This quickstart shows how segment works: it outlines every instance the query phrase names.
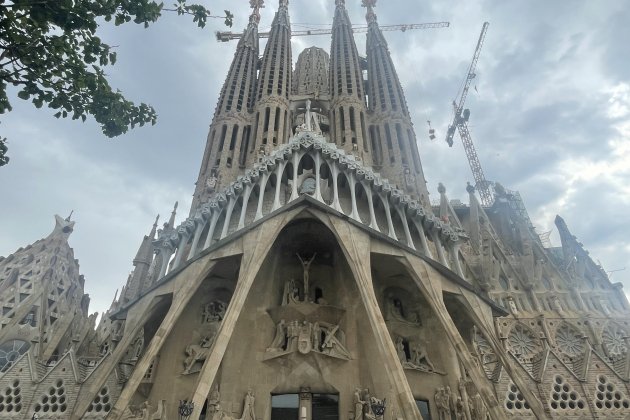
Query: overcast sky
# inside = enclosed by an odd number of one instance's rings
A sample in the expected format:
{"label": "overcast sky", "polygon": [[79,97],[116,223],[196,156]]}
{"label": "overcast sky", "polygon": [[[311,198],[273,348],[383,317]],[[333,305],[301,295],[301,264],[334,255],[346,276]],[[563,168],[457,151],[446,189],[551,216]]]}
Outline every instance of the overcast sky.
{"label": "overcast sky", "polygon": [[[486,177],[521,193],[538,232],[552,231],[555,214],[563,216],[571,230],[607,271],[626,269],[612,273],[611,281],[624,283],[626,292],[630,291],[630,4],[627,0],[570,1],[438,0],[379,1],[376,10],[380,24],[450,21],[451,28],[385,33],[411,110],[430,192],[437,198],[437,183],[445,183],[449,197],[466,200],[465,185],[472,177],[458,134],[452,149],[443,140],[451,115],[451,105],[469,65],[483,21],[491,22],[467,106],[471,109],[470,128]],[[11,163],[0,170],[0,254],[5,256],[53,231],[55,212],[65,217],[73,209],[76,225],[70,241],[86,278],[86,291],[92,298],[91,311],[104,311],[127,278],[137,248],[158,213],[166,218],[177,200],[182,218],[187,215],[208,129],[220,89],[234,53],[235,43],[216,43],[213,30],[226,30],[218,19],[201,31],[187,17],[167,16],[148,29],[131,24],[116,28],[102,26],[101,39],[117,48],[118,62],[107,70],[112,86],[123,91],[128,99],[152,104],[160,115],[156,126],[140,128],[113,140],[104,137],[96,123],[54,119],[50,110],[36,110],[31,104],[13,97],[14,112],[2,117],[2,135],[9,138]],[[291,0],[290,11],[293,29],[332,23],[334,0]],[[205,4],[214,11],[230,10],[235,14],[234,31],[242,31],[248,21],[248,1],[214,0]],[[293,38],[294,61],[303,48],[314,45],[330,50],[330,36]],[[352,23],[365,24],[361,0],[346,1]],[[260,31],[268,29],[278,3],[273,1],[263,10]],[[427,119],[437,130],[438,140],[428,140]],[[355,36],[361,55],[365,50],[365,34]],[[555,232],[551,241],[560,245]]]}

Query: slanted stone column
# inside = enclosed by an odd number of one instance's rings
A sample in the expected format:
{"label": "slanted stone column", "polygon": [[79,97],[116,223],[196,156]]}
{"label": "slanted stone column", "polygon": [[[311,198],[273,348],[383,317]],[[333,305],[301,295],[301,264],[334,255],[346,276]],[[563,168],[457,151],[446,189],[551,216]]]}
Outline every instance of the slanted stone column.
{"label": "slanted stone column", "polygon": [[369,235],[365,232],[336,217],[331,217],[330,221],[356,281],[361,300],[365,308],[375,339],[375,343],[384,363],[392,393],[396,395],[402,416],[405,420],[422,419],[403,369],[381,312],[372,283],[370,257]]}

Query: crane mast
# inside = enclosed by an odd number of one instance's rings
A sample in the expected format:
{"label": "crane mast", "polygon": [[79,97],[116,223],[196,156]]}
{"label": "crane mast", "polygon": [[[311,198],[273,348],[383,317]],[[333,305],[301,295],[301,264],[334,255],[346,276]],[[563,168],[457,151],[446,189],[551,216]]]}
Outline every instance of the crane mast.
{"label": "crane mast", "polygon": [[[433,23],[409,24],[385,25],[380,26],[381,31],[400,31],[404,32],[408,30],[423,29],[428,29],[449,27],[450,23],[448,22],[435,22]],[[290,35],[295,36],[327,35],[332,33],[332,28],[324,28],[322,29],[317,29],[298,31],[292,31]],[[232,40],[236,40],[242,38],[242,33],[236,33],[229,31],[220,32],[218,30],[215,34],[218,42],[228,42]],[[364,33],[368,31],[368,26],[362,25],[360,26],[353,26],[352,29],[354,33]],[[269,38],[269,32],[262,32],[258,34],[260,38]]]}
{"label": "crane mast", "polygon": [[490,191],[490,184],[486,179],[470,133],[467,124],[470,114],[470,110],[464,108],[465,103],[472,80],[476,77],[475,71],[480,54],[489,24],[486,21],[483,25],[473,57],[470,65],[468,71],[462,91],[458,102],[453,101],[454,119],[447,132],[446,142],[452,147],[454,134],[456,129],[459,131],[462,142],[481,200],[482,205],[487,206],[491,206],[493,201],[493,197]]}

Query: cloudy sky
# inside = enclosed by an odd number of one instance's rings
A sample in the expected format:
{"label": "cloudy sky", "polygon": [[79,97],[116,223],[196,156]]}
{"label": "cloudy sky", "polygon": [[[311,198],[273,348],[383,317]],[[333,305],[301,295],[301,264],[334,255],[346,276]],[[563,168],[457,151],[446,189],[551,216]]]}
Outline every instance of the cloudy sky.
{"label": "cloudy sky", "polygon": [[[449,197],[466,199],[465,185],[472,177],[458,135],[452,149],[443,140],[451,114],[450,106],[466,73],[483,21],[491,22],[478,67],[476,82],[466,105],[471,109],[470,127],[486,177],[521,193],[538,232],[552,231],[555,214],[562,215],[573,232],[607,271],[628,269],[612,273],[612,282],[623,282],[630,292],[630,40],[630,3],[625,0],[572,1],[438,0],[380,0],[376,9],[380,24],[450,21],[451,28],[385,33],[412,113],[430,191],[437,197],[437,183],[445,183]],[[167,218],[173,203],[179,200],[181,216],[187,215],[213,109],[236,45],[215,42],[213,31],[226,29],[216,20],[201,31],[186,17],[167,16],[148,29],[131,24],[116,28],[102,26],[101,38],[117,49],[119,62],[107,70],[112,85],[134,101],[152,103],[160,117],[154,127],[139,128],[114,140],[105,138],[96,124],[54,119],[52,111],[35,109],[30,103],[14,98],[14,112],[2,117],[2,135],[9,138],[11,163],[0,170],[0,255],[5,255],[48,234],[54,226],[53,214],[67,215],[73,209],[76,226],[70,241],[86,278],[86,290],[92,297],[91,311],[106,311],[116,289],[125,284],[137,247],[158,213]],[[294,30],[332,23],[334,0],[291,0],[290,11]],[[213,0],[205,4],[214,11],[229,9],[235,14],[235,32],[244,29],[249,11],[247,1]],[[329,49],[330,36],[293,38],[294,60],[303,48],[314,45]],[[352,22],[364,25],[364,12],[358,0],[346,1]],[[273,1],[262,11],[261,31],[269,28],[277,3]],[[427,119],[438,130],[438,141],[428,140]],[[359,51],[365,51],[365,34],[356,35]],[[556,235],[552,235],[553,244],[560,245]]]}

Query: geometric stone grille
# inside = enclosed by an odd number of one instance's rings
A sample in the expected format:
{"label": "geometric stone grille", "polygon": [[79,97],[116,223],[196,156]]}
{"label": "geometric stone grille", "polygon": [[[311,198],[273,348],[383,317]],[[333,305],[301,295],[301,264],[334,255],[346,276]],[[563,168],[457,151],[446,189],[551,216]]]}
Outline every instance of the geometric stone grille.
{"label": "geometric stone grille", "polygon": [[530,406],[520,391],[513,382],[510,382],[506,393],[505,406],[508,410],[512,411],[529,410]]}
{"label": "geometric stone grille", "polygon": [[568,410],[585,409],[585,403],[578,393],[574,390],[570,384],[566,383],[565,379],[561,375],[556,375],[554,379],[554,383],[551,394],[550,407],[555,410]]}
{"label": "geometric stone grille", "polygon": [[608,379],[605,375],[599,375],[598,379],[595,406],[599,409],[622,409],[626,410],[630,409],[630,402],[620,390],[612,383]]}
{"label": "geometric stone grille", "polygon": [[40,413],[64,413],[67,409],[66,394],[63,380],[59,379],[54,385],[49,388],[48,392],[41,397],[39,402],[35,406],[35,412]]}
{"label": "geometric stone grille", "polygon": [[92,401],[90,407],[88,408],[88,412],[93,413],[100,413],[107,414],[111,409],[111,399],[109,393],[108,386],[104,386],[97,395]]}
{"label": "geometric stone grille", "polygon": [[20,381],[16,379],[13,383],[7,386],[2,394],[0,394],[0,414],[6,414],[19,413],[22,409],[22,399],[21,395]]}

